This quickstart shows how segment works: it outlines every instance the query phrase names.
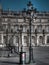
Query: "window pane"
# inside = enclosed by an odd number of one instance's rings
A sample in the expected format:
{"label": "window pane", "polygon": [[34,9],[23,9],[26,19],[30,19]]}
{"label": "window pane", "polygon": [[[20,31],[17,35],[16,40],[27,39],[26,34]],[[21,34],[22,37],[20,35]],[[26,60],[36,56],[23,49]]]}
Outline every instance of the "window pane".
{"label": "window pane", "polygon": [[27,32],[27,26],[24,25],[23,28],[23,32]]}
{"label": "window pane", "polygon": [[27,43],[27,36],[24,36],[24,43]]}
{"label": "window pane", "polygon": [[41,35],[39,38],[39,43],[42,43],[43,37]]}
{"label": "window pane", "polygon": [[47,43],[49,43],[49,36],[47,36]]}
{"label": "window pane", "polygon": [[19,39],[17,35],[16,38],[16,43],[18,43]]}
{"label": "window pane", "polygon": [[49,32],[49,26],[46,26],[46,32]]}
{"label": "window pane", "polygon": [[38,32],[42,32],[42,26],[39,25],[38,28]]}
{"label": "window pane", "polygon": [[1,34],[0,36],[0,44],[1,42]]}
{"label": "window pane", "polygon": [[34,32],[34,26],[31,26],[31,31]]}

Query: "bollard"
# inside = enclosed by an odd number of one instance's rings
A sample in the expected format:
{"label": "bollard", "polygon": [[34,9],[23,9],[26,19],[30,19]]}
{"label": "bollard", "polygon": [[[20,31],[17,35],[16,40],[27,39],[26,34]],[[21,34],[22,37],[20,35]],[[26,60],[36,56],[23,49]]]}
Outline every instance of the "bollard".
{"label": "bollard", "polygon": [[20,64],[25,64],[26,62],[26,52],[20,52]]}

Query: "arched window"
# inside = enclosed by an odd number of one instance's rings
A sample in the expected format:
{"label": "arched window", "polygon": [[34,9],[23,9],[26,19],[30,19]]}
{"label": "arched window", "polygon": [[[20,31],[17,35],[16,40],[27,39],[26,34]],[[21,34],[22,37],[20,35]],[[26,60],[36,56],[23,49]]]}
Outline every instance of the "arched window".
{"label": "arched window", "polygon": [[35,37],[33,35],[31,40],[32,46],[35,46]]}
{"label": "arched window", "polygon": [[5,45],[6,43],[6,36],[3,36],[4,42]]}
{"label": "arched window", "polygon": [[27,44],[27,36],[24,36],[24,43],[25,45],[24,46],[28,45]]}
{"label": "arched window", "polygon": [[16,38],[16,43],[18,43],[19,39],[17,35]]}
{"label": "arched window", "polygon": [[27,26],[25,24],[23,27],[23,32],[27,32]]}
{"label": "arched window", "polygon": [[18,46],[19,42],[19,37],[18,36],[14,36],[14,45],[17,46]]}
{"label": "arched window", "polygon": [[49,44],[49,36],[47,36],[47,44]]}
{"label": "arched window", "polygon": [[2,38],[0,34],[0,43],[2,43],[2,40],[1,42]]}
{"label": "arched window", "polygon": [[43,37],[41,35],[39,38],[39,44],[41,45],[43,42]]}
{"label": "arched window", "polygon": [[38,32],[42,32],[42,26],[40,25],[38,25]]}
{"label": "arched window", "polygon": [[49,32],[49,25],[47,26],[46,27],[46,32]]}

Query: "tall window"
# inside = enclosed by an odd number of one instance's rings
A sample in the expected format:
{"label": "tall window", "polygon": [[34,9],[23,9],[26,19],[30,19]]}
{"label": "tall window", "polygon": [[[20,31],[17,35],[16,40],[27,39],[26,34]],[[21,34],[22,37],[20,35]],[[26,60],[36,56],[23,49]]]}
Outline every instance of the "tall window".
{"label": "tall window", "polygon": [[18,26],[14,26],[14,32],[17,32]]}
{"label": "tall window", "polygon": [[28,45],[27,44],[27,36],[24,36],[24,43],[25,45],[24,46]]}
{"label": "tall window", "polygon": [[46,32],[49,32],[49,26],[46,26]]}
{"label": "tall window", "polygon": [[41,35],[39,38],[39,44],[40,46],[43,42],[43,37]]}
{"label": "tall window", "polygon": [[15,31],[14,30],[14,26],[11,26],[11,32]]}
{"label": "tall window", "polygon": [[5,32],[6,28],[6,24],[3,24],[3,29]]}
{"label": "tall window", "polygon": [[47,36],[47,42],[49,45],[49,36]]}
{"label": "tall window", "polygon": [[38,28],[38,32],[42,32],[42,26],[39,25]]}
{"label": "tall window", "polygon": [[31,31],[34,32],[34,26],[31,26]]}
{"label": "tall window", "polygon": [[19,39],[17,35],[16,37],[16,43],[20,42],[19,41]]}
{"label": "tall window", "polygon": [[2,38],[1,40],[1,34],[0,37],[0,44],[1,42]]}
{"label": "tall window", "polygon": [[3,39],[5,45],[6,43],[6,36],[3,36]]}
{"label": "tall window", "polygon": [[25,24],[23,27],[23,32],[27,32],[27,26]]}

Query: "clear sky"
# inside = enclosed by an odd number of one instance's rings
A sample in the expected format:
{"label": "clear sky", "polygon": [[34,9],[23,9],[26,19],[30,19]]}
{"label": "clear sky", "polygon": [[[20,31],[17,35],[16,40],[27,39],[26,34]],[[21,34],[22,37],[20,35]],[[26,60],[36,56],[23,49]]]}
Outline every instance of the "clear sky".
{"label": "clear sky", "polygon": [[49,0],[4,0],[0,0],[0,4],[1,4],[3,9],[6,10],[9,8],[9,9],[19,11],[19,10],[23,10],[23,8],[27,8],[27,6],[26,6],[28,2],[29,1],[31,1],[32,2],[34,7],[37,8],[38,11],[49,11]]}

